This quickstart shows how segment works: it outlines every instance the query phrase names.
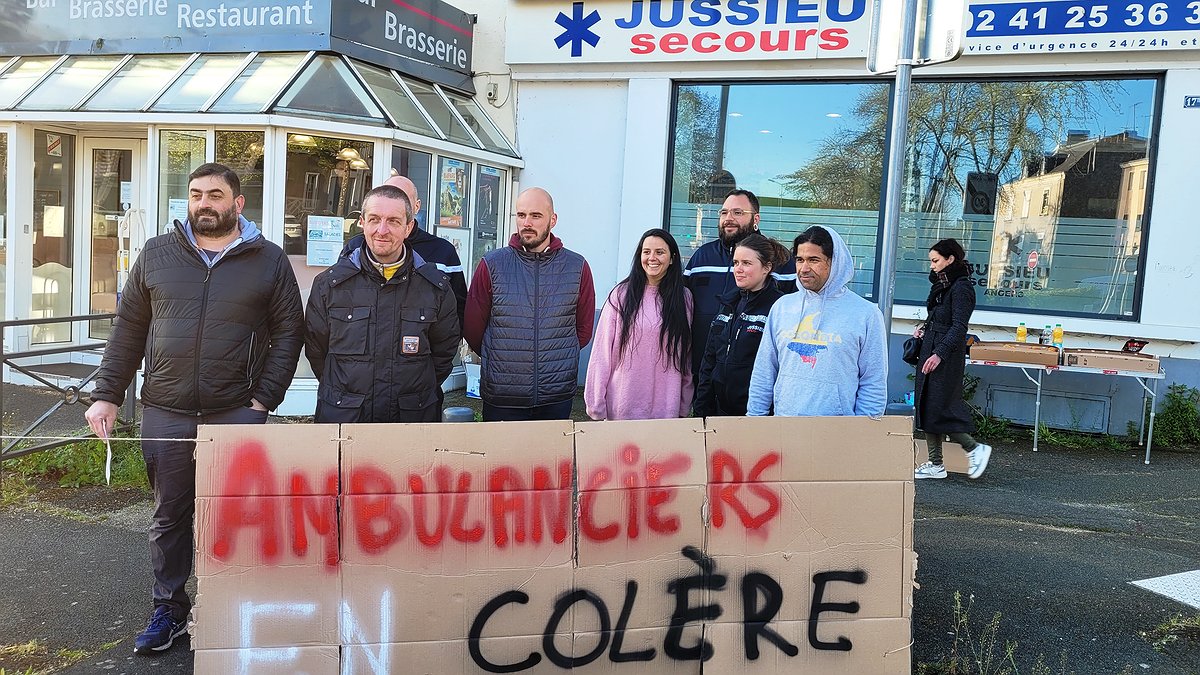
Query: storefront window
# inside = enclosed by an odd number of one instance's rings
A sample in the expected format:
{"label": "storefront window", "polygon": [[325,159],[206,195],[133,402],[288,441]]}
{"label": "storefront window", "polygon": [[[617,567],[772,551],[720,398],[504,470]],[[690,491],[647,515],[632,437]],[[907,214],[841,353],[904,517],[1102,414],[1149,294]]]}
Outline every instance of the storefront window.
{"label": "storefront window", "polygon": [[242,212],[243,216],[262,227],[263,197],[263,183],[264,133],[260,131],[229,131],[217,130],[215,134],[215,161],[231,168],[239,176],[242,192],[245,197],[245,205]]}
{"label": "storefront window", "polygon": [[475,206],[471,257],[467,272],[468,278],[484,255],[503,243],[498,241],[503,215],[503,206],[505,202],[506,170],[487,166],[479,166],[476,181]]}
{"label": "storefront window", "polygon": [[188,196],[188,175],[206,161],[206,135],[204,131],[194,130],[169,130],[161,132],[160,139],[159,210],[159,233],[170,232],[175,221],[183,222],[187,219]]}
{"label": "storefront window", "polygon": [[945,82],[922,83],[914,88],[899,250],[896,301],[923,304],[928,291],[926,250],[939,238],[954,237],[963,244],[973,269],[979,308],[1128,319],[1135,316],[1150,164],[1157,82],[1153,79]]}
{"label": "storefront window", "polygon": [[7,160],[8,138],[7,134],[0,133],[0,317],[7,319],[6,308],[5,291],[7,280],[6,274],[7,270],[7,226],[8,222],[7,203],[7,191],[8,181]]}
{"label": "storefront window", "polygon": [[470,233],[467,220],[470,204],[469,196],[471,164],[465,161],[442,157],[439,162],[439,167],[437,187],[438,195],[435,212],[437,225],[433,233],[447,240],[455,247],[461,261],[470,260]]}
{"label": "storefront window", "polygon": [[389,71],[364,64],[356,61],[351,62],[360,76],[387,111],[394,126],[426,136],[439,137],[421,111]]}
{"label": "storefront window", "polygon": [[[718,235],[717,213],[726,194],[734,188],[751,190],[760,200],[760,230],[789,247],[796,235],[814,225],[825,225],[839,232],[850,247],[856,265],[851,289],[865,297],[872,298],[875,261],[882,157],[860,152],[833,154],[829,144],[851,133],[855,101],[880,95],[886,104],[886,85],[856,83],[709,85],[683,85],[676,90],[676,117],[669,205],[670,232],[677,238],[684,258]],[[847,179],[840,165],[874,167],[874,174]]]}
{"label": "storefront window", "polygon": [[260,54],[240,72],[235,80],[210,108],[208,112],[262,112],[276,96],[284,84],[288,82],[305,57],[304,53],[279,53],[275,54]]}
{"label": "storefront window", "polygon": [[[72,304],[73,226],[75,138],[70,135],[34,130],[33,242],[31,318],[67,317],[71,315]],[[71,324],[64,323],[32,326],[31,341],[35,344],[69,341],[71,337]]]}
{"label": "storefront window", "polygon": [[421,203],[417,216],[418,226],[428,231],[428,212],[435,204],[431,196],[432,155],[422,152],[401,147],[394,146],[392,150],[392,175],[398,175],[407,177],[413,182],[417,189],[417,196]]}
{"label": "storefront window", "polygon": [[[334,262],[343,242],[361,231],[357,224],[363,196],[372,186],[372,171],[373,144],[369,142],[291,133],[288,138],[285,199],[284,249],[289,255],[300,256],[297,263],[315,268],[317,273]],[[338,219],[341,232],[334,241],[329,238],[331,219]],[[320,246],[310,247],[310,242],[319,242]]]}
{"label": "storefront window", "polygon": [[323,54],[312,61],[280,99],[275,109],[281,112],[297,112],[301,114],[320,113],[322,117],[348,118],[355,120],[384,121],[383,114],[358,82],[340,57]]}
{"label": "storefront window", "polygon": [[186,61],[187,56],[135,56],[97,92],[91,97],[81,109],[90,111],[111,110],[139,110],[149,102],[152,96],[159,92]]}
{"label": "storefront window", "polygon": [[[284,249],[289,257],[303,298],[306,302],[315,277],[335,262],[346,240],[362,232],[359,223],[363,195],[373,186],[372,175],[373,146],[372,142],[299,134],[288,134],[285,186]],[[301,358],[296,377],[314,377],[306,359]]]}
{"label": "storefront window", "polygon": [[59,57],[53,56],[49,57],[24,57],[19,64],[5,73],[0,79],[0,108],[8,108],[44,74],[58,61]]}
{"label": "storefront window", "polygon": [[177,78],[152,106],[151,110],[163,112],[181,111],[197,111],[211,98],[217,94],[242,67],[246,57],[238,54],[202,55],[192,62],[181,76]]}
{"label": "storefront window", "polygon": [[439,92],[430,85],[412,80],[405,80],[409,89],[420,104],[447,137],[452,140],[474,148],[479,146]]}
{"label": "storefront window", "polygon": [[[923,305],[928,291],[928,247],[940,238],[955,237],[965,246],[975,274],[980,309],[1128,319],[1136,315],[1137,279],[1144,236],[1157,79],[1105,79],[1095,80],[917,82],[913,87],[897,262],[896,303]],[[795,235],[812,225],[826,225],[838,231],[850,246],[857,268],[850,288],[864,297],[873,298],[889,104],[889,85],[876,83],[790,83],[786,84],[682,85],[677,90],[669,220],[685,256],[716,236],[716,212],[725,193],[735,187],[749,189],[760,198],[760,229],[789,246]]]}
{"label": "storefront window", "polygon": [[68,110],[78,104],[85,95],[98,84],[119,64],[123,57],[119,56],[89,56],[71,56],[45,80],[40,83],[16,108],[23,110]]}

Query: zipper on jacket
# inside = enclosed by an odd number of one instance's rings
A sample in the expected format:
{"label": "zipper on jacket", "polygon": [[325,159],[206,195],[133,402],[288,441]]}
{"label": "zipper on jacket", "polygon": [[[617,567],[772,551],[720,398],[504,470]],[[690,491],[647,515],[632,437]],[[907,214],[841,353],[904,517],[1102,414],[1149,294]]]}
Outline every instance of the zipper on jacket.
{"label": "zipper on jacket", "polygon": [[533,406],[539,405],[539,392],[538,388],[539,378],[539,325],[538,316],[539,318],[540,274],[541,258],[540,254],[534,254],[534,288],[533,317],[534,338],[533,343]]}
{"label": "zipper on jacket", "polygon": [[209,291],[209,281],[211,277],[212,268],[206,265],[206,274],[203,284],[202,304],[198,323],[194,361],[194,391],[197,398],[197,409],[195,413],[197,417],[203,416],[203,407],[200,397],[200,374],[201,350]]}
{"label": "zipper on jacket", "polygon": [[252,331],[250,338],[250,344],[246,370],[248,391],[253,391],[253,376],[252,378],[253,369],[254,349],[256,337],[256,332]]}

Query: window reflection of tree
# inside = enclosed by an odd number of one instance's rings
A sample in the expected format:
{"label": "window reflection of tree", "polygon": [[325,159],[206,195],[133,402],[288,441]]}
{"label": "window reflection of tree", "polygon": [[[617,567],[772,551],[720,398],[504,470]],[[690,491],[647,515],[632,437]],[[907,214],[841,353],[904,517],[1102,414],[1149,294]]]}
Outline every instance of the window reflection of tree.
{"label": "window reflection of tree", "polygon": [[[1120,82],[1113,80],[1085,81],[1055,81],[947,82],[916,84],[912,91],[909,138],[909,157],[919,157],[922,165],[911,168],[920,179],[918,204],[921,212],[951,213],[960,210],[966,172],[996,173],[1004,183],[1021,177],[1030,162],[1040,163],[1047,145],[1064,138],[1067,128],[1096,121],[1103,108],[1117,110],[1117,100],[1125,91]],[[784,177],[788,191],[820,208],[878,209],[889,106],[889,86],[880,84],[865,88],[852,110],[858,125],[836,131],[822,140],[813,159]]]}

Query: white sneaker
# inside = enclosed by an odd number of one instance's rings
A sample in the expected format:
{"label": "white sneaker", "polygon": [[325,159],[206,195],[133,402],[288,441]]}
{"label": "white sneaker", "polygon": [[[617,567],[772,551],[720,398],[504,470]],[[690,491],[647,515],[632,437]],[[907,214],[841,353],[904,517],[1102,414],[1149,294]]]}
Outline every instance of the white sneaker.
{"label": "white sneaker", "polygon": [[972,479],[976,479],[983,475],[988,465],[992,449],[991,445],[983,444],[978,444],[971,452],[967,453],[967,457],[969,466],[968,476]]}
{"label": "white sneaker", "polygon": [[948,477],[944,465],[937,465],[927,461],[916,468],[914,475],[915,479],[922,479],[929,478],[940,479]]}

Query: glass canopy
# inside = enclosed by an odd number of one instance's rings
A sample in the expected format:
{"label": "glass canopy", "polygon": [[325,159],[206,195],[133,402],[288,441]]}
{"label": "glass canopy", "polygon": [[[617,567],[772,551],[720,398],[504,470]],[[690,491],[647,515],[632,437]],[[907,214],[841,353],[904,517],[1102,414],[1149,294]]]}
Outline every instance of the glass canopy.
{"label": "glass canopy", "polygon": [[444,90],[441,86],[402,77],[398,72],[363,63],[341,55],[308,52],[266,53],[241,54],[39,56],[16,57],[0,65],[0,110],[17,110],[265,114],[275,113],[354,121],[391,127],[422,135],[517,158],[514,148],[475,100]]}

